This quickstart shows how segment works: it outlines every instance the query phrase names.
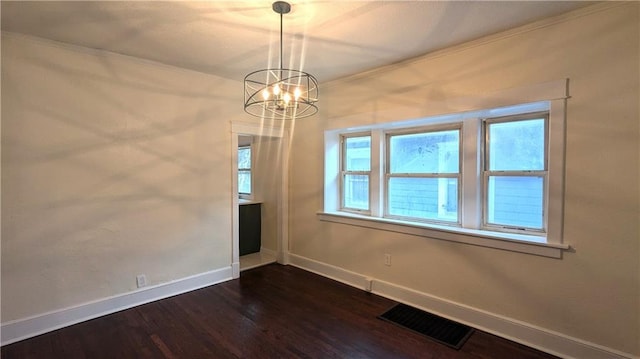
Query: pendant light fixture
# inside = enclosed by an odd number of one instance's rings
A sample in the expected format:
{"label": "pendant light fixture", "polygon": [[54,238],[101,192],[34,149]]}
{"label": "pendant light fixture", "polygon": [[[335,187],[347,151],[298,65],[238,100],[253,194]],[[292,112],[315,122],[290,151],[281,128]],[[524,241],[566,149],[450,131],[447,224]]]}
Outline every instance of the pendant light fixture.
{"label": "pendant light fixture", "polygon": [[282,1],[275,1],[272,6],[273,11],[280,14],[280,49],[279,68],[263,69],[249,73],[244,79],[244,111],[256,117],[270,117],[281,120],[289,120],[307,117],[317,113],[318,109],[315,103],[318,101],[318,84],[315,76],[303,71],[283,68],[283,14],[290,13],[291,7],[289,3]]}

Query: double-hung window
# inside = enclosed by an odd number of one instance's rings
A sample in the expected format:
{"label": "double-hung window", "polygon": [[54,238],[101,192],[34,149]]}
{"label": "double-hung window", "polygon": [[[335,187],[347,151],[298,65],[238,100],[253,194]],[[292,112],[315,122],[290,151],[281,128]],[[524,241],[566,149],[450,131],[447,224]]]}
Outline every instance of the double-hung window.
{"label": "double-hung window", "polygon": [[367,213],[370,212],[370,199],[369,195],[370,191],[371,161],[371,136],[367,134],[360,134],[358,135],[346,135],[341,137],[342,154],[341,159],[341,209],[346,211]]}
{"label": "double-hung window", "polygon": [[240,197],[249,198],[252,194],[252,165],[251,146],[243,146],[238,148],[238,190]]}
{"label": "double-hung window", "polygon": [[460,216],[459,210],[460,166],[460,125],[455,125],[447,128],[429,128],[397,133],[391,132],[386,134],[386,165],[385,182],[386,186],[385,217],[421,221],[432,221],[458,224]]}
{"label": "double-hung window", "polygon": [[486,119],[484,123],[483,206],[483,226],[489,229],[537,233],[546,233],[546,205],[548,157],[547,151],[548,145],[548,113],[536,113],[534,114]]}

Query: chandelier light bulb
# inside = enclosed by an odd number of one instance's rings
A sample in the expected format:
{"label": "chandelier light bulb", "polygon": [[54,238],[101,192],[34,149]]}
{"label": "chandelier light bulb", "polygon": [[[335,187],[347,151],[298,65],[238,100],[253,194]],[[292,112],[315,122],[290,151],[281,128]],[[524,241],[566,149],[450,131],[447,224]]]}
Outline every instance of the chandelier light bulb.
{"label": "chandelier light bulb", "polygon": [[299,99],[301,95],[301,91],[299,87],[297,87],[296,89],[295,87],[294,93],[294,97],[296,101]]}
{"label": "chandelier light bulb", "polygon": [[291,95],[287,92],[285,92],[283,96],[283,101],[284,99],[285,104],[288,104],[289,103],[291,99]]}
{"label": "chandelier light bulb", "polygon": [[262,91],[262,95],[264,100],[268,100],[270,96],[270,94],[268,90],[269,89],[265,89]]}
{"label": "chandelier light bulb", "polygon": [[273,88],[273,92],[276,96],[280,93],[280,89],[279,84],[275,84]]}

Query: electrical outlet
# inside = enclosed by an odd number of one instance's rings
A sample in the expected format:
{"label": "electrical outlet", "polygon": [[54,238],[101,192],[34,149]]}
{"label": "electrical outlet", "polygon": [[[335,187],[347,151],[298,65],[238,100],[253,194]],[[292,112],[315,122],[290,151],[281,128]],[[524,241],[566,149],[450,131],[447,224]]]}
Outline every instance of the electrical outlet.
{"label": "electrical outlet", "polygon": [[391,266],[391,255],[387,253],[387,254],[384,255],[384,264],[387,266]]}
{"label": "electrical outlet", "polygon": [[136,281],[138,289],[147,285],[147,282],[146,275],[142,274],[136,276]]}

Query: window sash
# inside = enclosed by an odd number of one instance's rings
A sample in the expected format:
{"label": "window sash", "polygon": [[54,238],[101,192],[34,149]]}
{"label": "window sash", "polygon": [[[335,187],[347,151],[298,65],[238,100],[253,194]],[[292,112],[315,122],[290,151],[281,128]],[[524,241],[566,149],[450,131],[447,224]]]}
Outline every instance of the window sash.
{"label": "window sash", "polygon": [[[342,177],[343,188],[342,195],[342,207],[344,210],[362,213],[368,213],[370,209],[371,196],[370,191],[371,186],[369,173],[364,171],[356,171],[354,172],[343,172]],[[366,200],[364,204],[359,206],[354,198],[353,192],[358,192],[357,185],[358,182],[366,182],[367,184],[365,191],[367,192],[366,196]],[[364,177],[364,181],[348,181],[346,178],[350,176],[355,177]]]}
{"label": "window sash", "polygon": [[[497,172],[486,172],[483,177],[483,217],[482,228],[488,230],[537,235],[541,235],[547,233],[547,218],[548,212],[546,209],[548,205],[548,200],[547,196],[548,190],[548,175],[546,171],[525,171],[521,172],[513,171],[499,171]],[[504,177],[520,177],[539,178],[543,181],[540,195],[541,199],[541,223],[540,227],[529,226],[524,224],[508,224],[495,222],[493,223],[489,221],[490,216],[489,209],[490,178]]]}
{"label": "window sash", "polygon": [[249,167],[241,167],[241,165],[242,164],[238,163],[238,170],[250,170],[252,166],[253,161],[252,150],[251,146],[242,146],[244,147],[239,147],[238,150],[239,152],[244,151],[248,151],[250,156]]}
{"label": "window sash", "polygon": [[239,178],[244,174],[248,174],[249,176],[249,190],[250,191],[246,192],[241,191],[240,186],[239,184],[238,188],[239,194],[244,195],[250,195],[252,194],[253,186],[253,180],[251,170],[247,170],[243,169],[242,170],[238,170],[238,178]]}
{"label": "window sash", "polygon": [[543,112],[538,112],[518,115],[490,118],[485,118],[482,120],[483,124],[483,142],[482,146],[483,156],[483,167],[484,171],[490,171],[490,158],[491,152],[490,143],[491,143],[489,127],[494,124],[524,121],[538,119],[544,119],[544,143],[543,148],[544,152],[543,165],[543,171],[548,171],[549,143],[549,113],[545,111]]}
{"label": "window sash", "polygon": [[[549,196],[548,168],[549,164],[549,111],[544,111],[517,115],[483,119],[483,143],[481,147],[483,152],[482,159],[482,219],[481,228],[488,230],[497,231],[538,235],[543,235],[547,234]],[[489,133],[489,127],[493,124],[533,120],[536,119],[544,119],[543,164],[543,169],[537,170],[490,170],[490,163],[491,141]],[[499,177],[537,177],[542,179],[542,186],[540,195],[542,199],[541,208],[541,223],[540,227],[534,227],[525,225],[492,223],[489,219],[490,215],[490,200],[489,196],[490,188],[490,178],[496,178]]]}
{"label": "window sash", "polygon": [[[385,132],[385,157],[382,159],[385,165],[383,193],[384,198],[383,203],[383,217],[387,218],[421,222],[459,226],[461,225],[462,211],[462,177],[463,135],[462,131],[463,125],[462,121],[451,124],[427,126]],[[417,173],[391,173],[391,139],[395,136],[418,134],[428,134],[449,131],[458,131],[458,161],[457,172]],[[457,183],[456,198],[456,207],[455,220],[448,220],[410,216],[397,215],[391,213],[390,204],[390,182],[392,178],[433,178],[456,179]],[[438,214],[442,213],[440,210],[440,198],[441,194],[438,187]]]}
{"label": "window sash", "polygon": [[[340,158],[340,184],[339,188],[340,194],[340,211],[351,212],[361,214],[371,214],[371,159],[372,155],[371,150],[371,145],[369,148],[369,154],[370,162],[368,171],[356,170],[346,170],[347,153],[347,149],[346,147],[348,138],[369,137],[371,142],[372,137],[370,132],[365,133],[354,133],[341,135],[341,144],[340,149],[341,153]],[[347,198],[346,191],[348,190],[346,180],[347,176],[366,176],[368,185],[367,188],[367,199],[365,208],[356,207],[347,205]]]}
{"label": "window sash", "polygon": [[[398,172],[391,172],[391,138],[397,136],[420,134],[427,134],[452,131],[458,131],[458,167],[457,172],[436,172],[441,174],[452,173],[461,173],[462,163],[462,134],[463,122],[457,122],[450,124],[425,126],[409,128],[399,130],[385,131],[384,136],[385,134],[385,174],[403,174]],[[411,174],[422,174],[414,172]]]}
{"label": "window sash", "polygon": [[[253,191],[253,184],[252,169],[254,160],[251,146],[243,146],[238,148],[238,157],[241,151],[249,151],[250,160],[248,165],[250,167],[241,167],[240,161],[238,161],[238,170],[237,174],[238,178],[238,194],[246,198],[252,195]],[[241,175],[246,175],[247,173],[249,176],[249,192],[241,191],[240,186],[240,179]]]}
{"label": "window sash", "polygon": [[[389,174],[385,174],[384,189],[384,211],[383,218],[406,220],[420,222],[432,223],[457,226],[461,226],[461,210],[462,206],[461,191],[462,184],[461,179],[461,174]],[[440,187],[447,186],[448,184],[437,183],[438,190],[437,195],[437,211],[438,215],[434,218],[430,218],[406,215],[391,214],[390,183],[393,178],[438,179],[455,179],[457,184],[456,189],[456,196],[455,200],[456,206],[456,210],[453,215],[455,219],[443,219],[452,216],[451,211],[446,210],[446,202],[449,200],[443,196],[443,192],[440,192]],[[444,190],[448,191],[448,187]],[[422,205],[426,205],[424,202]]]}

